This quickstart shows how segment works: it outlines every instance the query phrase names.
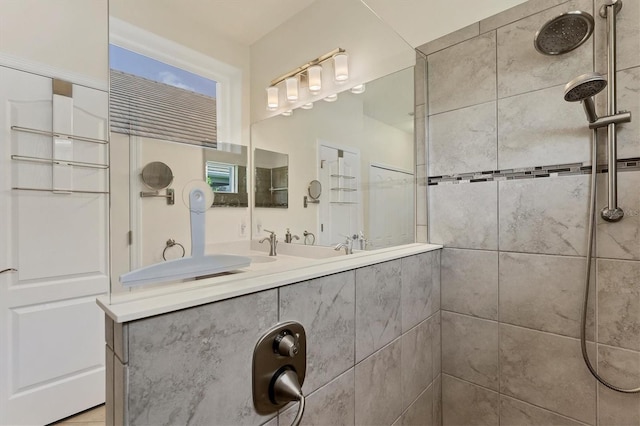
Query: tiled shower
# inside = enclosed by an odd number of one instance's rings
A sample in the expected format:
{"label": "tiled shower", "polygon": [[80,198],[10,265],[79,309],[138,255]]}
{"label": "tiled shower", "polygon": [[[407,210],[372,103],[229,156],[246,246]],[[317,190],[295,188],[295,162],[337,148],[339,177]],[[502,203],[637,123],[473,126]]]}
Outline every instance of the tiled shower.
{"label": "tiled shower", "polygon": [[[532,0],[419,47],[417,76],[423,69],[425,80],[416,79],[416,116],[418,147],[418,172],[424,175],[417,202],[427,205],[427,215],[418,211],[418,236],[444,246],[441,265],[442,419],[444,425],[581,425],[640,425],[640,394],[623,395],[603,387],[590,375],[582,359],[579,338],[587,238],[590,174],[590,131],[580,105],[563,101],[564,85],[574,77],[592,71],[606,73],[605,20],[597,15],[603,0]],[[601,375],[621,387],[640,387],[640,0],[624,0],[618,19],[618,109],[632,111],[634,121],[618,127],[619,202],[627,214],[621,222],[609,224],[598,218],[587,333],[589,355]],[[550,18],[574,9],[591,13],[597,22],[594,34],[588,42],[566,55],[550,57],[537,53],[533,44],[534,33]],[[598,176],[598,210],[606,204],[606,170]],[[599,164],[605,164],[605,130],[600,132]],[[598,111],[604,113],[604,95],[597,96]]]}

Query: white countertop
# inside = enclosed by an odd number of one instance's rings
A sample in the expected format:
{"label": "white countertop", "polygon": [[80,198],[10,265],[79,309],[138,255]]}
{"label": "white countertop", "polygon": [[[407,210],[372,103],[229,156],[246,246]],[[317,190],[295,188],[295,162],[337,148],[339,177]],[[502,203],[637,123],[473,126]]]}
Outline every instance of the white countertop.
{"label": "white countertop", "polygon": [[351,255],[321,259],[316,259],[284,255],[278,255],[276,262],[254,263],[246,270],[231,274],[131,292],[102,296],[97,299],[98,305],[116,322],[123,323],[169,312],[253,293],[349,270],[442,248],[441,245],[416,243],[379,250],[358,252]]}

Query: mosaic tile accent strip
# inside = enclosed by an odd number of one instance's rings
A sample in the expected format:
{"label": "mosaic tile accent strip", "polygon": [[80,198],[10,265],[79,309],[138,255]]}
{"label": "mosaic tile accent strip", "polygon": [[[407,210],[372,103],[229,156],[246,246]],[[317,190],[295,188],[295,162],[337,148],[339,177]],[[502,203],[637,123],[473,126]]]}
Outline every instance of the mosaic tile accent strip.
{"label": "mosaic tile accent strip", "polygon": [[[584,165],[584,163],[572,163],[565,164],[498,170],[482,171],[450,175],[436,176],[432,176],[428,177],[427,184],[430,186],[444,184],[454,184],[509,180],[522,179],[529,179],[562,176],[568,176],[584,174],[591,174],[591,165]],[[620,159],[617,161],[618,171],[622,172],[631,171],[640,171],[640,158],[634,158]],[[597,166],[598,173],[605,173],[609,170],[605,163]]]}

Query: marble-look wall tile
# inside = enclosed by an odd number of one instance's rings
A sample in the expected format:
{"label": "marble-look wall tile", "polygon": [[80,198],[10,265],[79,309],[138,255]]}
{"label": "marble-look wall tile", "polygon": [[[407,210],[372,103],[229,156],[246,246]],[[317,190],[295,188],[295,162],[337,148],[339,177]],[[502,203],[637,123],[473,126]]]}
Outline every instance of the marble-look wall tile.
{"label": "marble-look wall tile", "polygon": [[543,425],[552,426],[583,426],[585,424],[560,415],[552,412],[506,396],[501,396],[500,401],[500,424],[510,426],[538,426]]}
{"label": "marble-look wall tile", "polygon": [[585,255],[586,251],[589,195],[589,174],[540,179],[530,179],[503,181],[499,183],[500,250],[533,253],[571,255]]}
{"label": "marble-look wall tile", "polygon": [[[595,380],[590,374],[582,359],[579,340],[503,324],[500,324],[500,385],[501,393],[589,424],[595,424],[596,416],[596,391]],[[595,358],[595,348],[589,343],[590,354]]]}
{"label": "marble-look wall tile", "polygon": [[[416,54],[416,63],[414,69],[414,104],[417,106],[424,105],[426,102],[426,56],[422,53],[418,51]],[[424,118],[424,115],[421,115],[416,112],[416,117]]]}
{"label": "marble-look wall tile", "polygon": [[613,223],[604,221],[598,211],[607,204],[607,184],[608,174],[598,175],[597,192],[597,240],[596,249],[598,257],[635,260],[640,260],[640,192],[638,188],[640,184],[640,171],[618,173],[618,204],[625,212],[625,216],[621,221]]}
{"label": "marble-look wall tile", "polygon": [[[585,258],[579,257],[537,255],[516,253],[500,253],[500,305],[499,309],[501,322],[573,337],[580,338],[585,272]],[[591,282],[590,308],[588,312],[587,339],[593,341],[594,337],[595,275],[595,268],[592,267]]]}
{"label": "marble-look wall tile", "polygon": [[[311,393],[354,365],[355,348],[354,344],[355,328],[355,271],[350,271],[331,275],[309,281],[286,286],[279,289],[280,321],[296,320],[305,327],[307,338],[307,371],[303,391],[307,393]],[[335,353],[340,353],[341,357],[336,357]]]}
{"label": "marble-look wall tile", "polygon": [[599,259],[597,263],[598,323],[598,342],[634,350],[640,350],[640,261],[624,261]]}
{"label": "marble-look wall tile", "polygon": [[[632,351],[599,345],[598,350],[599,354],[598,361],[598,373],[606,380],[616,386],[628,389],[638,388],[640,384],[640,353]],[[619,393],[607,388],[601,384],[598,384],[599,405],[598,416],[598,425],[603,426],[636,425],[640,425],[640,393],[630,394]]]}
{"label": "marble-look wall tile", "polygon": [[403,410],[407,409],[414,401],[429,385],[433,380],[433,340],[431,322],[433,318],[425,321],[401,336],[401,363],[402,385],[402,394]]}
{"label": "marble-look wall tile", "polygon": [[401,424],[404,426],[433,426],[433,397],[434,389],[433,384],[422,392],[419,396],[407,409],[403,414]]}
{"label": "marble-look wall tile", "polygon": [[389,425],[402,414],[401,383],[401,372],[400,368],[401,356],[401,341],[398,339],[355,366],[355,425]]}
{"label": "marble-look wall tile", "polygon": [[356,331],[355,346],[356,362],[359,362],[401,335],[401,259],[361,268],[356,270]]}
{"label": "marble-look wall tile", "polygon": [[[640,120],[636,117],[640,117],[640,66],[617,72],[617,105],[619,110],[631,111],[633,121],[617,126],[617,158],[629,158],[640,157]],[[640,9],[640,2],[627,2],[624,6],[633,4],[638,9]],[[636,36],[636,42],[640,41],[640,36]],[[604,104],[600,111],[606,111]],[[606,138],[601,138],[601,142],[606,141]],[[636,57],[640,57],[640,54],[636,53]],[[640,24],[635,27],[640,29]],[[640,53],[640,48],[635,51]],[[604,100],[603,95],[599,98]]]}
{"label": "marble-look wall tile", "polygon": [[279,419],[277,416],[272,419],[262,424],[262,426],[279,426]]}
{"label": "marble-look wall tile", "polygon": [[402,331],[405,332],[430,316],[440,308],[440,250],[407,257],[401,259],[401,315]]}
{"label": "marble-look wall tile", "polygon": [[429,116],[429,172],[430,176],[450,175],[460,173],[490,170],[497,169],[497,108],[496,101],[486,103],[459,109],[435,115]]}
{"label": "marble-look wall tile", "polygon": [[434,426],[442,426],[442,407],[443,403],[442,390],[442,376],[440,373],[434,381],[433,386],[434,391],[433,402],[433,420],[432,422]]}
{"label": "marble-look wall tile", "polygon": [[476,425],[489,426],[499,424],[499,393],[457,379],[445,374],[442,381],[443,407],[443,425],[448,426],[472,426]]}
{"label": "marble-look wall tile", "polygon": [[428,70],[428,95],[429,114],[435,114],[477,104],[488,102],[496,99],[496,36],[494,31],[474,38],[427,56]]}
{"label": "marble-look wall tile", "polygon": [[494,390],[498,390],[498,323],[490,321],[444,311],[442,311],[442,372]]}
{"label": "marble-look wall tile", "polygon": [[426,177],[427,173],[427,166],[423,164],[423,165],[416,166],[416,201],[415,199],[416,207],[416,224],[419,226],[428,224],[427,209],[427,181]]}
{"label": "marble-look wall tile", "polygon": [[557,86],[498,100],[498,168],[503,169],[582,162],[590,160],[590,131],[587,125],[582,106],[564,101],[564,84]]}
{"label": "marble-look wall tile", "polygon": [[431,332],[432,339],[433,361],[433,377],[437,377],[441,373],[442,367],[441,365],[442,361],[442,350],[441,315],[442,311],[438,311],[430,320]]}
{"label": "marble-look wall tile", "polygon": [[428,233],[428,227],[425,225],[417,225],[416,230],[416,242],[422,243],[426,243],[429,242]]}
{"label": "marble-look wall tile", "polygon": [[498,225],[497,214],[497,182],[483,182],[470,184],[446,184],[429,187],[428,195],[430,235],[430,242],[436,244],[443,244],[451,248],[467,248],[493,250],[498,249],[497,238],[497,229]]}
{"label": "marble-look wall tile", "polygon": [[[307,396],[305,410],[301,423],[301,425],[354,425],[355,419],[355,400],[354,385],[355,373],[353,368],[346,372],[311,394]],[[296,414],[298,406],[295,404],[279,414],[279,423],[283,425],[291,425]]]}
{"label": "marble-look wall tile", "polygon": [[498,94],[499,98],[507,97],[566,83],[572,79],[591,70],[593,59],[593,43],[591,38],[583,46],[563,55],[561,60],[556,56],[545,55],[536,51],[533,41],[533,35],[550,19],[562,13],[575,10],[581,10],[591,13],[593,8],[592,0],[573,0],[559,6],[541,12],[505,26],[497,30],[497,54]]}
{"label": "marble-look wall tile", "polygon": [[251,366],[255,344],[264,332],[277,323],[277,290],[270,290],[237,298],[153,317],[129,323],[129,418],[131,423],[140,425],[187,424],[260,424],[273,416],[259,416],[253,408]]}
{"label": "marble-look wall tile", "polygon": [[[617,69],[622,70],[640,65],[640,28],[640,2],[636,1],[626,1],[616,17],[616,51]],[[601,7],[604,3],[604,0],[594,0],[596,16],[595,14],[596,25],[594,33],[596,46],[596,71],[602,74],[607,73],[607,39],[606,20],[601,18],[598,14]]]}
{"label": "marble-look wall tile", "polygon": [[418,166],[426,164],[427,159],[426,150],[426,117],[420,117],[418,110],[423,110],[425,109],[424,105],[416,106],[416,114],[414,118],[414,131],[415,133],[414,138],[416,142],[416,165]]}
{"label": "marble-look wall tile", "polygon": [[502,12],[487,18],[480,21],[480,32],[483,33],[511,23],[526,17],[537,13],[543,10],[565,2],[568,0],[529,0],[506,10]]}
{"label": "marble-look wall tile", "polygon": [[442,50],[454,45],[475,37],[479,35],[479,23],[475,23],[434,40],[433,40],[418,47],[416,49],[426,55],[432,54],[437,51]]}
{"label": "marble-look wall tile", "polygon": [[441,277],[442,309],[488,319],[496,320],[498,315],[498,252],[492,251],[449,249],[443,249],[442,254]]}

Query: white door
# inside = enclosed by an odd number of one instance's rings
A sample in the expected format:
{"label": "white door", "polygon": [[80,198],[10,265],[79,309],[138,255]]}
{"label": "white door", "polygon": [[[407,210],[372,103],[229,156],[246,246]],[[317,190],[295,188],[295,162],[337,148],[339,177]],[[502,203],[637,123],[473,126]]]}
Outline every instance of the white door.
{"label": "white door", "polygon": [[414,174],[378,165],[371,165],[369,172],[370,185],[369,198],[369,232],[370,248],[375,249],[410,243],[414,243]]}
{"label": "white door", "polygon": [[346,236],[353,236],[361,231],[362,216],[360,170],[360,157],[358,152],[321,144],[319,148],[320,167],[319,174],[319,179],[322,185],[322,194],[319,212],[319,219],[320,227],[318,245],[334,245],[345,241]]}
{"label": "white door", "polygon": [[[104,318],[95,302],[96,295],[104,294],[108,287],[107,264],[108,195],[97,193],[108,191],[108,170],[93,167],[108,162],[108,146],[46,134],[53,131],[97,139],[107,139],[108,123],[108,97],[106,92],[73,85],[71,96],[52,95],[52,79],[0,66],[0,270],[15,269],[0,273],[0,424],[46,424],[104,402],[105,393],[104,346]],[[62,158],[77,165],[54,165],[34,159]],[[95,166],[81,167],[76,163],[91,163]],[[46,131],[41,134],[31,133],[33,129]],[[62,190],[55,193],[47,190],[55,187]]]}

